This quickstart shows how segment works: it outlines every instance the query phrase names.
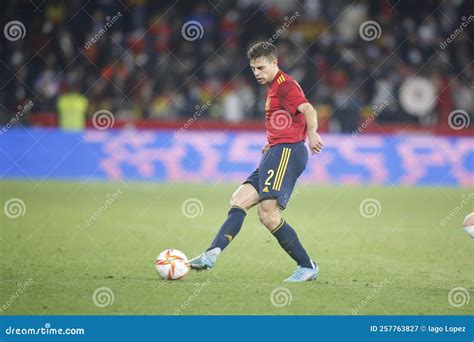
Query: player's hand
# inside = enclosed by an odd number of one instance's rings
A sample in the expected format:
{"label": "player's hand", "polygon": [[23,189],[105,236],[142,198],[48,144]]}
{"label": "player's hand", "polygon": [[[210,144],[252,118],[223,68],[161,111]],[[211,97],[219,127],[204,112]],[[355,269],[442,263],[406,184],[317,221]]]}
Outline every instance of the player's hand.
{"label": "player's hand", "polygon": [[266,152],[270,147],[269,143],[266,143],[262,148],[262,154]]}
{"label": "player's hand", "polygon": [[322,139],[318,133],[317,132],[313,132],[308,134],[309,146],[310,150],[312,154],[319,153],[320,153],[324,145]]}

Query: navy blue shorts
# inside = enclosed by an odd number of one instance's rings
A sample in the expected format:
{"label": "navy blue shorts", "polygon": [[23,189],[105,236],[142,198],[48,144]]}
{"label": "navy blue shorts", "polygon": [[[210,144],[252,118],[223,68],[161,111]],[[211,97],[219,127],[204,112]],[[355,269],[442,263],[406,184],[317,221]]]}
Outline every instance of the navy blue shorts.
{"label": "navy blue shorts", "polygon": [[246,180],[243,184],[248,183],[252,185],[257,191],[259,195],[259,201],[271,198],[275,198],[282,209],[285,209],[293,191],[296,182],[298,178],[305,169],[308,159],[308,152],[303,142],[278,144],[273,146],[263,154],[259,166]]}

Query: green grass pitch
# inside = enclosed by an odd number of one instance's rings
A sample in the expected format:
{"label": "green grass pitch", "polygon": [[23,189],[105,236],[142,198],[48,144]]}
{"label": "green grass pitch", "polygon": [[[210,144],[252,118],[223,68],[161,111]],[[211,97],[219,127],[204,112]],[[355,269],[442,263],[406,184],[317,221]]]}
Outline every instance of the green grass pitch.
{"label": "green grass pitch", "polygon": [[[301,284],[286,284],[281,281],[294,271],[295,265],[265,228],[259,222],[254,208],[249,212],[241,232],[224,252],[212,271],[190,272],[183,280],[171,282],[158,279],[153,262],[160,251],[169,248],[179,249],[191,258],[206,248],[226,216],[229,198],[236,186],[217,184],[185,184],[44,182],[2,181],[0,185],[0,203],[2,207],[10,198],[20,198],[25,205],[22,217],[10,218],[1,210],[0,248],[1,254],[0,307],[3,315],[107,314],[154,315],[193,314],[338,315],[419,315],[465,315],[474,313],[474,298],[463,300],[462,306],[450,304],[447,296],[452,288],[461,287],[468,291],[459,295],[474,295],[474,241],[460,227],[464,216],[473,209],[473,203],[461,204],[473,189],[463,188],[343,187],[299,185],[284,214],[285,218],[296,230],[309,253],[319,262],[320,274],[318,281]],[[364,218],[359,211],[361,202],[368,198],[375,198],[380,204],[378,215],[372,218]],[[194,218],[185,217],[182,211],[183,202],[190,198],[198,199],[203,205]],[[103,298],[93,297],[93,292],[102,287],[109,289]],[[439,223],[455,211],[444,227]]]}

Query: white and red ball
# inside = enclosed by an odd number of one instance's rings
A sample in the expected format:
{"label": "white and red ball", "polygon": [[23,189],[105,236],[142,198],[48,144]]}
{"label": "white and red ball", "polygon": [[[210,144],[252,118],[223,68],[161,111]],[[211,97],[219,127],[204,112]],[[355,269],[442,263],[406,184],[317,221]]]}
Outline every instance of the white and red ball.
{"label": "white and red ball", "polygon": [[155,266],[158,273],[163,279],[172,280],[177,280],[182,278],[188,273],[189,269],[189,263],[187,258],[184,253],[178,250],[174,249],[167,249],[159,254],[155,262]]}
{"label": "white and red ball", "polygon": [[465,217],[463,224],[464,229],[473,239],[474,237],[474,212],[472,212]]}

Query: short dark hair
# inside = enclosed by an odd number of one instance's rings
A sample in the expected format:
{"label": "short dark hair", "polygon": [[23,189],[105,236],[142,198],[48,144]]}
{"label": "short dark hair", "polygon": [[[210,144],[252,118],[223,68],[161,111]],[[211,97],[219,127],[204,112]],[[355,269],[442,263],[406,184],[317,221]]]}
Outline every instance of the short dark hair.
{"label": "short dark hair", "polygon": [[257,58],[261,57],[265,57],[269,60],[274,60],[272,59],[277,58],[277,51],[275,45],[272,44],[267,42],[259,42],[251,46],[247,53],[247,56],[249,60],[257,59]]}

